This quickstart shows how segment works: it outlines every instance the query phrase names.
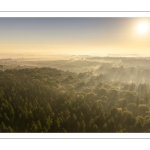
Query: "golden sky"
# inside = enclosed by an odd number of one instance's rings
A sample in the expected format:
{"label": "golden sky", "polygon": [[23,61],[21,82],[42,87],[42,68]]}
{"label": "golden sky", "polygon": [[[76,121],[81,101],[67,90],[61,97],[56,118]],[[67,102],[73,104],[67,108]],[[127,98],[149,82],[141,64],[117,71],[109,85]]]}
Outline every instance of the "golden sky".
{"label": "golden sky", "polygon": [[[40,54],[44,55],[59,54],[91,54],[98,53],[96,54],[107,53],[121,53],[148,54],[150,51],[150,18],[116,18],[110,17],[112,18],[0,18],[0,53],[17,54]],[[147,27],[143,25],[140,26],[141,23],[146,23]]]}

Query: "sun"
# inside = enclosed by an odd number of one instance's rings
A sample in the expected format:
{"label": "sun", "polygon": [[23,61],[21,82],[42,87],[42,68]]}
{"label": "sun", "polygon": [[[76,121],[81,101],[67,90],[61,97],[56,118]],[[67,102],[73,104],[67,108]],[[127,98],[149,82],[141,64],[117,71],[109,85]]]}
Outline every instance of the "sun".
{"label": "sun", "polygon": [[137,27],[137,32],[141,34],[143,34],[147,33],[149,28],[149,24],[146,22],[142,22],[138,24]]}

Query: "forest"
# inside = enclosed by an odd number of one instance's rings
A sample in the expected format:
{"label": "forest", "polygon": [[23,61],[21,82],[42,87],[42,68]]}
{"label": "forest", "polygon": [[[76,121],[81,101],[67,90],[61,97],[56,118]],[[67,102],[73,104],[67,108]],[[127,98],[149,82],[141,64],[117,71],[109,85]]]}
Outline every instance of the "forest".
{"label": "forest", "polygon": [[[77,133],[87,132],[98,133],[108,133],[125,132],[129,133],[138,132],[150,132],[150,68],[149,66],[150,58],[126,57],[127,58],[119,57],[86,57],[86,58],[57,61],[41,61],[25,62],[21,65],[16,62],[16,60],[0,60],[0,132],[17,132],[22,133],[39,132],[54,133],[58,132],[60,133],[64,132]],[[17,64],[12,67],[12,62]],[[7,65],[9,61],[9,66]]]}

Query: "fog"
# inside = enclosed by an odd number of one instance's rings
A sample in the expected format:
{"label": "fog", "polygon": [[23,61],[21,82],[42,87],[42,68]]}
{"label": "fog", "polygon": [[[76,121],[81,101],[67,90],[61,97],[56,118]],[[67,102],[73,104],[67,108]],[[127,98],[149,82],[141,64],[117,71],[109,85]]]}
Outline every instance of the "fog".
{"label": "fog", "polygon": [[123,82],[139,84],[142,83],[148,83],[149,85],[150,69],[150,57],[145,57],[143,54],[142,56],[138,54],[108,54],[99,56],[93,55],[67,55],[62,55],[24,55],[21,57],[20,55],[16,56],[16,54],[14,57],[10,56],[4,57],[0,59],[1,70],[12,69],[16,68],[17,69],[25,68],[44,67],[48,67],[55,68],[60,70],[73,72],[77,73],[84,72],[90,72],[95,76],[104,75],[106,79],[114,81],[115,80],[117,80]]}

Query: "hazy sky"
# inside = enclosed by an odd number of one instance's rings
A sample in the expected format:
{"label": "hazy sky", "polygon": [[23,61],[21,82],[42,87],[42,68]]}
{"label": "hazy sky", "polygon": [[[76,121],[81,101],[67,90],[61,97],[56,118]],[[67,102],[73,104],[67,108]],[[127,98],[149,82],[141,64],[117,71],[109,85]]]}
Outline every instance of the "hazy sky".
{"label": "hazy sky", "polygon": [[17,54],[40,54],[44,55],[59,54],[86,54],[117,53],[150,53],[150,27],[143,35],[137,31],[137,26],[142,22],[147,22],[150,26],[150,18],[0,18],[0,53]]}

